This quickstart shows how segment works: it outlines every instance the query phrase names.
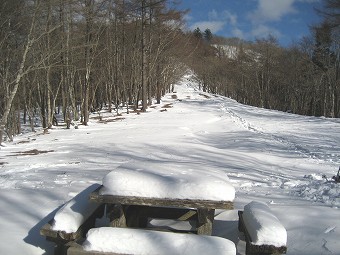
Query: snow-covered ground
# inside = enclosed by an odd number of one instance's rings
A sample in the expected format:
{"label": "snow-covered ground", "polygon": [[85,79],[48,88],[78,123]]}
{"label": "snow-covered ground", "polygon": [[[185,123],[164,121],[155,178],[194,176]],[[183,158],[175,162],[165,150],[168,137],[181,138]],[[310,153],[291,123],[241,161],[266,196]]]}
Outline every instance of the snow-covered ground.
{"label": "snow-covered ground", "polygon": [[238,254],[245,254],[245,242],[239,239],[237,227],[237,211],[253,200],[266,202],[286,229],[288,234],[288,255],[305,255],[340,254],[339,234],[340,230],[340,185],[322,178],[323,173],[330,179],[337,171],[340,164],[340,120],[300,116],[242,105],[230,99],[197,91],[195,84],[185,77],[175,88],[176,93],[169,93],[162,99],[162,104],[149,108],[147,113],[138,114],[132,113],[116,117],[112,114],[103,114],[103,120],[100,124],[97,118],[92,118],[88,126],[67,130],[61,127],[56,127],[44,135],[42,131],[22,135],[16,138],[14,143],[9,143],[0,149],[0,254],[20,255],[25,254],[53,254],[52,244],[39,235],[39,230],[54,214],[62,205],[91,184],[102,182],[103,177],[111,171],[127,164],[149,163],[186,164],[189,171],[210,172],[225,171],[236,190],[236,196],[234,202],[235,210],[227,211],[217,210],[212,235],[228,238],[236,244]]}

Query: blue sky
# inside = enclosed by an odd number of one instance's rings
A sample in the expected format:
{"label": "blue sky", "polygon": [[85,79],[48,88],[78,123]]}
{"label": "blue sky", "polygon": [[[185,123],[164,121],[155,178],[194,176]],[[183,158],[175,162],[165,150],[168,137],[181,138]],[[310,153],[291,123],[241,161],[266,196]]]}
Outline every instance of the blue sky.
{"label": "blue sky", "polygon": [[256,38],[263,38],[270,34],[276,37],[281,45],[286,46],[290,45],[293,41],[297,41],[302,37],[309,34],[309,26],[318,22],[321,18],[314,12],[314,7],[321,7],[321,0],[182,0],[180,7],[184,9],[187,8],[191,10],[185,17],[189,29],[193,30],[198,27],[203,31],[208,27],[214,34],[229,37],[238,37],[247,40],[253,40]]}

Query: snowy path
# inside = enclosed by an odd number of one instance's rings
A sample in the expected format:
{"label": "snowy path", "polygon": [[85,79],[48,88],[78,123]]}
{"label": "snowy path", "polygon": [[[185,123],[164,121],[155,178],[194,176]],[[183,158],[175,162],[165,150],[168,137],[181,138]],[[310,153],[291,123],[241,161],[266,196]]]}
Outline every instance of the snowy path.
{"label": "snowy path", "polygon": [[[221,103],[221,110],[226,112],[235,122],[248,130],[267,137],[285,145],[292,151],[307,157],[314,159],[322,164],[326,162],[332,162],[340,164],[340,152],[338,144],[340,133],[339,129],[340,121],[339,119],[330,119],[310,117],[305,117],[299,116],[300,122],[296,122],[296,116],[292,114],[288,114],[276,111],[268,111],[268,110],[245,106],[240,107],[240,105],[229,99],[225,99],[226,102]],[[302,127],[301,119],[306,124]]]}
{"label": "snowy path", "polygon": [[182,83],[176,87],[176,93],[170,93],[164,97],[161,105],[156,105],[143,114],[130,113],[119,117],[107,113],[103,115],[106,124],[100,123],[96,118],[92,118],[89,126],[68,130],[56,128],[45,135],[41,132],[22,135],[14,143],[0,149],[0,221],[1,235],[0,254],[52,254],[51,244],[39,236],[39,229],[49,219],[47,216],[52,213],[60,206],[92,183],[101,183],[103,177],[112,170],[125,164],[178,162],[187,165],[188,171],[226,171],[236,190],[235,211],[217,211],[213,231],[214,235],[228,238],[236,243],[239,254],[244,254],[245,244],[237,238],[237,211],[252,200],[267,202],[288,231],[288,254],[316,255],[325,254],[340,254],[339,232],[340,204],[340,185],[324,181],[321,176],[325,174],[329,177],[335,174],[340,164],[340,120],[300,116],[242,105],[232,100],[198,91],[193,82],[183,78]]}

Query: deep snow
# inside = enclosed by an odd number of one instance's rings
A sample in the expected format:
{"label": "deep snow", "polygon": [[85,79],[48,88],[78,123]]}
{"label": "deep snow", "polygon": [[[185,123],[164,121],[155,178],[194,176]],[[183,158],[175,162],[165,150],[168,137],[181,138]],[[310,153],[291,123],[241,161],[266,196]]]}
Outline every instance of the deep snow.
{"label": "deep snow", "polygon": [[339,229],[340,185],[322,178],[323,173],[329,178],[336,173],[340,164],[340,120],[301,116],[242,105],[230,99],[198,91],[194,82],[186,76],[175,88],[176,93],[169,93],[162,99],[162,104],[151,107],[147,113],[138,114],[132,113],[117,117],[112,113],[102,114],[106,124],[98,123],[97,115],[93,115],[89,126],[81,126],[77,129],[66,130],[62,127],[56,127],[44,135],[42,131],[22,135],[16,138],[14,143],[8,143],[0,149],[0,225],[1,233],[0,254],[52,254],[52,244],[39,235],[39,229],[53,216],[57,209],[84,189],[94,183],[101,183],[104,176],[111,171],[126,164],[155,162],[171,164],[171,162],[185,164],[192,170],[206,173],[225,171],[236,190],[235,210],[227,211],[217,210],[213,230],[213,235],[227,238],[235,242],[238,254],[244,254],[246,244],[238,238],[237,221],[237,211],[253,200],[261,201],[267,203],[288,232],[288,254],[310,255],[333,254],[340,254]]}

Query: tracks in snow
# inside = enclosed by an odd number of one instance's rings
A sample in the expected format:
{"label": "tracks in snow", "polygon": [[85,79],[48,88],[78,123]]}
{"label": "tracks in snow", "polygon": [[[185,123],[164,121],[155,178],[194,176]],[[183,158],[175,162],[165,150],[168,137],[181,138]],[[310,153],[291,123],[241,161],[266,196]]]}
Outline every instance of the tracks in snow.
{"label": "tracks in snow", "polygon": [[333,154],[326,154],[322,152],[314,152],[307,148],[303,145],[298,142],[291,139],[292,135],[289,133],[281,135],[274,134],[257,126],[250,122],[245,118],[238,114],[237,111],[233,110],[233,106],[229,106],[227,101],[226,103],[223,97],[219,106],[221,111],[228,115],[236,124],[242,127],[247,130],[255,133],[262,136],[266,139],[271,140],[280,144],[287,148],[288,151],[296,153],[306,158],[310,158],[319,161],[323,162],[327,162],[332,161],[330,162],[340,163],[338,156]]}

